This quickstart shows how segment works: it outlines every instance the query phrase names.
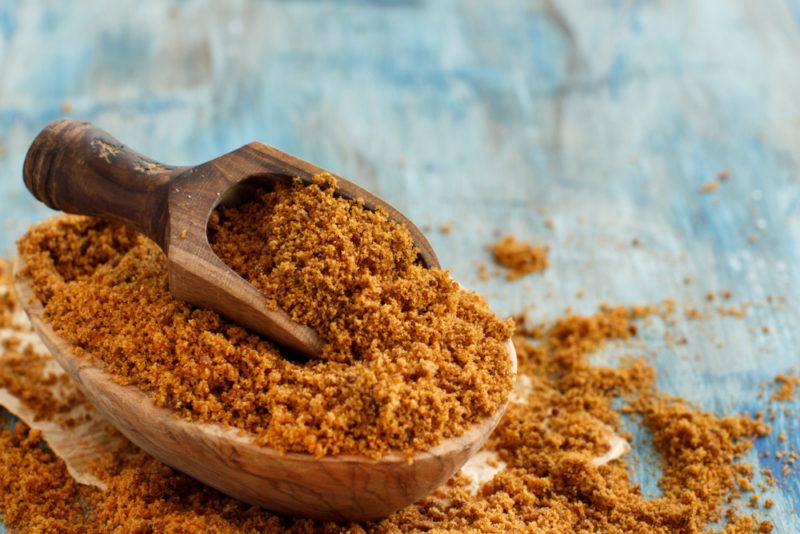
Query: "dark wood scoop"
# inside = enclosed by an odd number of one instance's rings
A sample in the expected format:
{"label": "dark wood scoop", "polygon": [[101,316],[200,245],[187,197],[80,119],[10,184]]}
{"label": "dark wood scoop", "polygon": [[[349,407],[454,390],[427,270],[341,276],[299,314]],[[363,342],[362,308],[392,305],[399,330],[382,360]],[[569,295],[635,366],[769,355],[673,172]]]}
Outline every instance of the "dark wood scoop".
{"label": "dark wood scoop", "polygon": [[[219,259],[210,246],[207,234],[208,219],[221,202],[237,203],[252,197],[253,187],[272,188],[277,184],[290,184],[295,177],[309,185],[314,176],[328,171],[258,142],[253,142],[208,162],[192,167],[175,167],[156,162],[126,147],[112,136],[88,123],[71,120],[56,120],[43,129],[32,143],[24,161],[24,181],[31,194],[51,208],[71,213],[94,216],[128,225],[155,241],[167,256],[170,290],[175,297],[195,305],[211,309],[239,324],[301,354],[314,357],[320,353],[325,341],[309,327],[294,322],[285,312],[268,308],[265,296]],[[390,219],[407,226],[420,253],[420,261],[428,267],[439,267],[435,253],[421,231],[399,211],[371,193],[336,175],[338,182],[335,194],[348,199],[363,199],[366,209],[384,208]]]}

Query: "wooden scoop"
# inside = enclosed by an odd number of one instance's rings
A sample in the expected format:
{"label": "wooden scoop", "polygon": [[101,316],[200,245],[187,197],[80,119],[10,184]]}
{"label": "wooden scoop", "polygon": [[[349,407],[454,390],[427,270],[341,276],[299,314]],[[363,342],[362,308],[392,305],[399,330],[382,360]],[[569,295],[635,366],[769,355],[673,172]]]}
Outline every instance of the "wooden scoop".
{"label": "wooden scoop", "polygon": [[[447,480],[473,455],[479,450],[500,420],[506,408],[504,403],[495,412],[466,430],[463,435],[445,440],[430,450],[415,454],[411,461],[402,455],[393,453],[377,459],[348,455],[317,458],[309,454],[285,453],[254,444],[251,435],[215,424],[195,423],[179,417],[172,411],[156,406],[147,395],[133,386],[121,386],[86,352],[76,355],[69,343],[58,335],[43,319],[43,307],[33,290],[22,263],[18,262],[15,268],[15,288],[21,302],[39,336],[57,360],[101,414],[135,444],[159,460],[229,495],[280,513],[323,520],[365,520],[383,517],[424,497]],[[511,341],[507,343],[511,374],[516,372],[516,355]]]}
{"label": "wooden scoop", "polygon": [[[45,127],[31,144],[24,162],[24,181],[31,193],[49,207],[70,213],[95,216],[128,225],[154,240],[167,255],[170,289],[174,297],[211,310],[300,354],[317,356],[325,342],[309,327],[296,323],[283,311],[268,308],[265,296],[219,259],[210,246],[207,235],[207,223],[214,209],[222,202],[235,203],[252,198],[253,186],[269,189],[280,183],[290,184],[295,177],[308,184],[315,175],[329,172],[257,141],[196,167],[174,167],[155,162],[128,148],[110,135],[88,123],[71,120],[57,120]],[[400,212],[384,201],[337,175],[338,184],[335,194],[350,199],[362,198],[367,209],[383,208],[391,219],[406,226],[420,252],[420,259],[426,267],[439,267],[438,259],[422,232]]]}

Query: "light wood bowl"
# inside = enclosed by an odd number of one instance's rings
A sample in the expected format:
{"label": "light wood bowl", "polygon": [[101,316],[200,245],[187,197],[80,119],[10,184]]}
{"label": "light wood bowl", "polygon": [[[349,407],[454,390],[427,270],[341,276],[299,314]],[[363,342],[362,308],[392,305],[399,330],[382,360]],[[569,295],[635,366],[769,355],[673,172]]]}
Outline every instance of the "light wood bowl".
{"label": "light wood bowl", "polygon": [[[393,453],[377,459],[348,455],[317,458],[308,454],[284,453],[252,443],[249,435],[216,424],[196,423],[180,417],[170,410],[156,406],[145,393],[133,386],[121,386],[90,357],[76,355],[68,344],[43,319],[43,307],[33,291],[20,259],[16,264],[15,285],[20,301],[37,333],[56,359],[99,412],[132,442],[162,462],[199,480],[231,496],[282,514],[326,520],[365,520],[383,517],[426,496],[452,476],[485,442],[500,420],[506,408],[506,402],[491,416],[469,428],[463,435],[445,440],[428,451],[416,454],[411,463],[402,455]],[[509,339],[508,350],[512,371],[516,375],[517,360],[513,345]]]}

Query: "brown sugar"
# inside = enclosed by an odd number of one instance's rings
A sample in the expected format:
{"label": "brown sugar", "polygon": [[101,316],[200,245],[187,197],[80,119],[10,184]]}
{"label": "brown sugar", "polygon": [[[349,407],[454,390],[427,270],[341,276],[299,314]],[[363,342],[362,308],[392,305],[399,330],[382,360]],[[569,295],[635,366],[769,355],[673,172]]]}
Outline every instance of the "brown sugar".
{"label": "brown sugar", "polygon": [[513,235],[506,235],[492,245],[491,250],[497,263],[510,269],[505,277],[511,281],[516,280],[528,274],[544,271],[548,266],[548,256],[549,248],[544,245],[536,245],[529,243],[517,241]]}
{"label": "brown sugar", "polygon": [[18,305],[16,296],[11,288],[10,281],[10,270],[4,260],[0,259],[0,328],[13,328],[13,312],[17,309]]}
{"label": "brown sugar", "polygon": [[382,369],[403,357],[419,362],[438,362],[441,351],[449,355],[440,364],[456,363],[459,367],[474,362],[491,375],[479,378],[502,383],[508,369],[505,341],[511,337],[511,326],[496,319],[480,297],[460,289],[444,270],[423,268],[416,260],[418,253],[406,228],[389,220],[384,213],[366,211],[359,203],[334,198],[332,181],[321,181],[309,187],[281,187],[248,204],[216,214],[208,228],[212,246],[219,257],[299,322],[310,326],[327,341],[321,358],[348,363],[383,360],[379,365]]}
{"label": "brown sugar", "polygon": [[491,275],[485,263],[480,263],[478,267],[478,275],[480,280],[483,281],[488,281],[491,279]]}
{"label": "brown sugar", "polygon": [[748,310],[752,304],[748,302],[746,302],[738,306],[734,305],[727,306],[719,305],[717,308],[717,313],[721,316],[725,316],[737,318],[743,318],[747,316]]}
{"label": "brown sugar", "polygon": [[[50,358],[44,357],[29,346],[21,346],[18,340],[11,338],[2,341],[2,351],[6,353],[0,366],[0,389],[4,389],[27,405],[33,408],[36,419],[50,419],[59,414],[65,414],[70,412],[80,397],[74,389],[66,375],[57,375],[45,372],[46,365]],[[53,389],[54,384],[64,393],[59,396],[53,395]]]}
{"label": "brown sugar", "polygon": [[697,190],[702,193],[711,193],[717,190],[723,183],[730,179],[732,173],[728,170],[722,170],[717,174],[715,178],[704,184]]}
{"label": "brown sugar", "polygon": [[702,320],[703,316],[702,312],[694,307],[690,306],[685,308],[684,312],[685,316],[688,320]]}
{"label": "brown sugar", "polygon": [[719,188],[719,184],[716,180],[712,180],[700,186],[698,190],[702,193],[710,193],[715,191]]}
{"label": "brown sugar", "polygon": [[795,398],[797,386],[800,384],[800,375],[777,374],[773,382],[779,386],[777,390],[772,394],[771,399],[772,401],[789,402]]}
{"label": "brown sugar", "polygon": [[61,460],[41,446],[42,440],[38,432],[28,430],[24,424],[20,423],[12,430],[0,428],[0,509],[3,523],[8,527],[23,527],[32,532],[81,532],[84,521],[81,500],[83,488],[71,478]]}
{"label": "brown sugar", "polygon": [[[13,430],[0,430],[0,513],[8,529],[87,533],[120,531],[185,532],[398,532],[415,531],[672,533],[704,531],[720,520],[729,532],[771,532],[772,524],[757,517],[757,510],[736,506],[734,496],[753,489],[753,469],[741,461],[754,439],[769,432],[764,422],[740,415],[716,416],[658,390],[654,369],[644,358],[626,357],[616,367],[593,364],[592,355],[617,344],[629,349],[640,346],[639,331],[652,316],[665,318],[676,309],[672,301],[661,306],[604,307],[592,315],[567,314],[548,324],[518,327],[514,341],[519,357],[519,375],[528,379],[531,389],[512,404],[485,449],[497,452],[498,473],[473,492],[464,473],[456,476],[430,496],[380,521],[359,524],[323,523],[277,516],[223,495],[162,464],[130,445],[98,461],[94,471],[109,486],[106,491],[75,483],[61,460],[42,446],[41,435],[19,422]],[[34,228],[22,244],[37,286],[49,302],[62,302],[50,313],[65,313],[75,336],[92,353],[108,350],[106,366],[122,366],[125,359],[112,357],[122,340],[153,358],[153,375],[142,362],[130,361],[138,379],[182,414],[189,409],[178,402],[199,402],[197,392],[213,383],[215,394],[203,398],[222,406],[228,398],[215,380],[235,378],[240,387],[274,383],[286,388],[308,363],[287,360],[269,344],[220,319],[172,300],[167,293],[162,255],[151,243],[121,228],[85,218],[64,218]],[[45,419],[54,418],[67,406],[83,401],[72,383],[55,384],[64,391],[57,399],[48,393],[53,386],[44,366],[47,356],[9,342],[1,349],[0,382]],[[622,424],[629,417],[650,437],[663,473],[659,482],[662,496],[647,499],[631,475],[639,466],[622,458],[604,464],[595,460],[609,451],[609,434],[624,434]],[[19,305],[9,292],[8,268],[0,261],[0,317],[12,318]],[[192,382],[189,393],[175,386],[177,379],[188,380],[197,369],[182,358],[200,358],[205,379]],[[314,362],[315,367],[339,369],[365,364],[363,357],[347,364],[333,360]],[[103,313],[107,306],[128,314],[125,323]],[[284,377],[275,383],[257,378],[275,371]],[[155,381],[159,373],[168,377],[163,384]],[[258,409],[254,400],[243,409]],[[186,354],[197,343],[203,349]],[[80,314],[73,306],[89,308]],[[226,344],[209,343],[208,337]],[[764,499],[764,509],[774,504]]]}
{"label": "brown sugar", "polygon": [[510,363],[504,343],[511,335],[512,324],[496,319],[482,298],[461,288],[445,271],[420,267],[409,232],[379,212],[368,212],[359,203],[335,198],[327,182],[310,187],[283,187],[235,210],[227,210],[211,225],[212,242],[220,255],[296,319],[311,326],[328,341],[321,361],[286,358],[273,345],[212,313],[175,300],[169,293],[165,257],[155,244],[126,228],[89,218],[64,217],[34,226],[18,245],[37,295],[43,301],[46,321],[79,352],[95,356],[118,382],[138,386],[158,405],[198,421],[235,426],[251,433],[257,443],[283,450],[323,455],[350,453],[378,456],[393,449],[411,454],[457,434],[496,410],[511,389]]}
{"label": "brown sugar", "polygon": [[[380,521],[358,524],[335,524],[280,517],[225,496],[173,470],[129,445],[97,463],[96,472],[108,485],[107,492],[73,483],[60,460],[40,446],[40,436],[19,422],[14,430],[0,430],[0,510],[8,527],[63,532],[153,531],[192,532],[401,532],[417,530],[498,532],[505,531],[672,533],[700,531],[721,517],[725,496],[735,489],[737,477],[747,481],[752,471],[737,460],[748,449],[751,438],[767,431],[762,424],[742,416],[719,417],[691,408],[681,401],[663,395],[655,388],[653,369],[643,360],[629,360],[619,367],[592,366],[589,356],[612,342],[625,342],[637,335],[636,320],[646,309],[605,308],[593,316],[572,315],[529,329],[532,338],[517,336],[514,341],[520,355],[520,372],[531,379],[533,393],[512,405],[488,445],[506,466],[473,495],[464,476],[459,474],[432,495]],[[654,446],[664,464],[663,497],[647,500],[630,478],[630,465],[623,459],[600,465],[593,460],[608,447],[606,438],[611,429],[618,428],[624,411],[636,417],[653,437]],[[752,532],[771,528],[771,523],[732,511],[725,514],[729,532]],[[625,406],[621,411],[613,405],[621,397]]]}

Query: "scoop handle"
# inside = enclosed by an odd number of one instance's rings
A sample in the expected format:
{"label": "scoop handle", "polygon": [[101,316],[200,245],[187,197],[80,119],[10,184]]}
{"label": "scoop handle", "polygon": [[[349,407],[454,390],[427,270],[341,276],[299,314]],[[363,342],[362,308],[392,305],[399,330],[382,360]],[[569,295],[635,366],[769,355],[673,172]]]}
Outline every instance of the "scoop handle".
{"label": "scoop handle", "polygon": [[66,119],[50,122],[35,138],[26,155],[23,170],[24,181],[31,194],[51,208],[70,213],[94,216],[125,224],[145,234],[164,248],[168,211],[167,197],[170,179],[183,169],[160,164],[130,149],[106,132],[89,123]]}

